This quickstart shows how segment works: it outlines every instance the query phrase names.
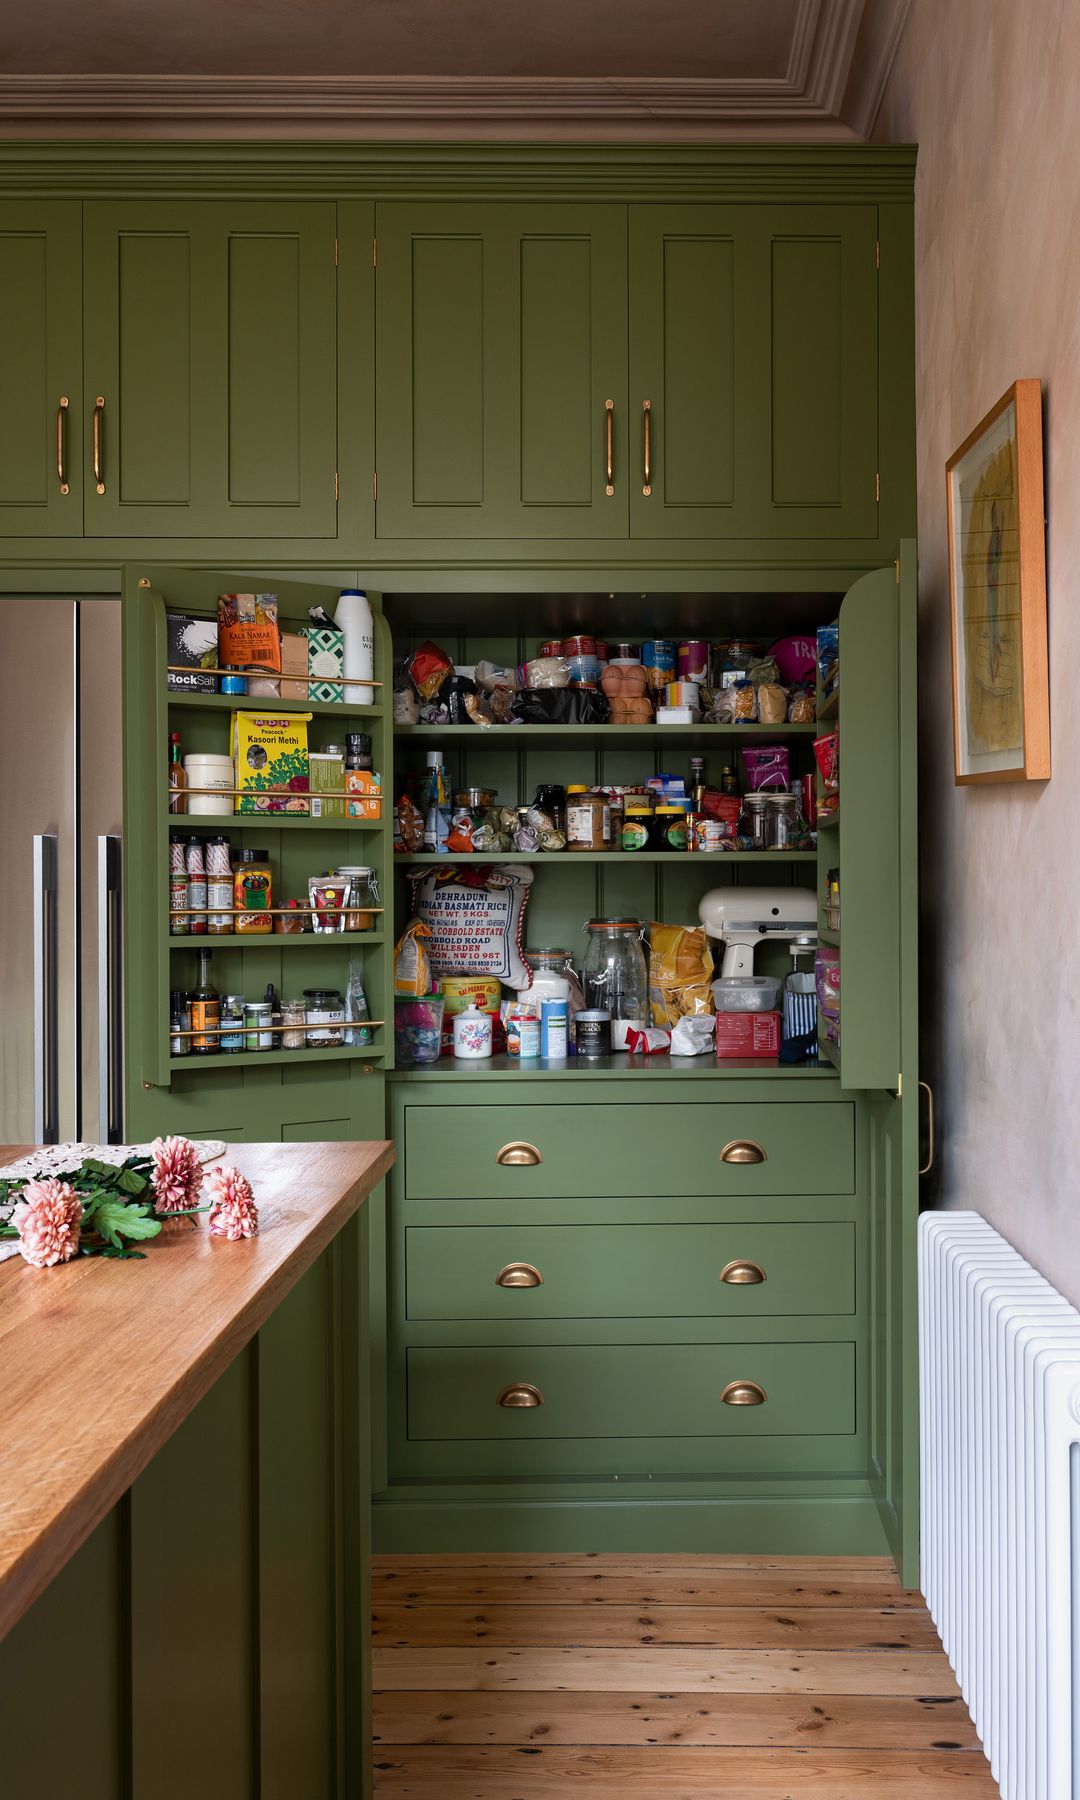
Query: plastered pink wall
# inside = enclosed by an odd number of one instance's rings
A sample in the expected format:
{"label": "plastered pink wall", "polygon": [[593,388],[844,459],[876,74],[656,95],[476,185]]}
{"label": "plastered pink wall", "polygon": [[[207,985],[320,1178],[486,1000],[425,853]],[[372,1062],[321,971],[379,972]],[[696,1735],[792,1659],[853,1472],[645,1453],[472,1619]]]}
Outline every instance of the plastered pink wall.
{"label": "plastered pink wall", "polygon": [[[1080,1306],[1080,260],[1080,2],[1071,0],[916,0],[874,133],[879,140],[919,144],[916,209],[917,405],[919,475],[924,1072],[938,1090],[941,1162],[933,1193],[946,1205],[977,1208],[1073,1301]],[[973,790],[953,786],[944,466],[947,458],[1014,378],[1032,376],[1044,382],[1052,750],[1054,774],[1049,784],[1010,784]]]}

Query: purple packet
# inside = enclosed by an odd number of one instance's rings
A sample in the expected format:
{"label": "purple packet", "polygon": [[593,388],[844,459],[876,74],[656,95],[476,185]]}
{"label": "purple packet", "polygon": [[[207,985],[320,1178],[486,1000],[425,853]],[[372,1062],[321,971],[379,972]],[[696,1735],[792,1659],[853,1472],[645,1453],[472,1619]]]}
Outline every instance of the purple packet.
{"label": "purple packet", "polygon": [[788,746],[773,744],[757,746],[744,746],[742,752],[747,788],[751,792],[772,789],[790,789],[790,754]]}

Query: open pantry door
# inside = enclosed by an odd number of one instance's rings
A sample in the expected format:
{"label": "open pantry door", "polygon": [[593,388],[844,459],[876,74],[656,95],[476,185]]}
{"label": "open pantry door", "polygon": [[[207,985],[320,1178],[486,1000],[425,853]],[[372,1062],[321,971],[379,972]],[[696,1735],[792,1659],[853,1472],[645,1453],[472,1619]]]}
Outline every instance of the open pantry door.
{"label": "open pantry door", "polygon": [[916,1223],[918,1208],[918,882],[916,626],[916,544],[905,540],[896,563],[860,579],[845,596],[839,612],[838,679],[833,696],[823,698],[823,732],[837,730],[839,742],[839,805],[833,817],[819,816],[820,933],[823,950],[839,963],[839,1013],[821,1018],[823,1050],[838,1067],[845,1087],[866,1092],[870,1122],[868,1184],[871,1201],[871,1279],[875,1289],[873,1310],[882,1327],[871,1343],[870,1410],[871,1471],[882,1521],[906,1585],[918,1579],[918,1483]]}
{"label": "open pantry door", "polygon": [[[124,784],[125,1135],[134,1142],[170,1131],[203,1138],[285,1141],[382,1136],[384,1067],[392,1046],[389,921],[384,908],[391,836],[387,805],[353,809],[342,791],[313,818],[302,795],[309,752],[343,744],[349,733],[370,737],[373,773],[389,772],[390,637],[375,598],[375,676],[372,705],[352,705],[337,691],[294,678],[288,696],[222,694],[219,674],[204,687],[178,686],[175,622],[170,650],[170,616],[190,621],[188,640],[202,628],[213,651],[219,593],[274,592],[281,631],[297,635],[309,625],[308,609],[320,605],[333,617],[339,589],[335,580],[295,582],[229,572],[132,565],[125,570],[123,597]],[[187,795],[183,813],[170,812],[169,739],[179,734],[181,755],[231,756],[233,726],[243,712],[278,719],[297,763],[295,799],[288,810],[247,811],[234,773],[222,794]],[[228,887],[247,850],[269,875],[268,907],[259,915],[234,913],[235,893],[226,891],[224,912],[179,912],[170,896],[170,857],[187,857],[194,839]],[[309,877],[343,869],[371,872],[376,890],[362,912],[341,914],[342,931],[289,931],[306,913]],[[219,1002],[249,1003],[276,1001],[280,1016],[254,1015],[261,1029],[194,1034],[212,1012],[179,1021],[171,996],[200,993],[208,984]],[[359,984],[370,1016],[363,1031],[344,1030],[337,1014]],[[290,920],[288,902],[303,901]]]}

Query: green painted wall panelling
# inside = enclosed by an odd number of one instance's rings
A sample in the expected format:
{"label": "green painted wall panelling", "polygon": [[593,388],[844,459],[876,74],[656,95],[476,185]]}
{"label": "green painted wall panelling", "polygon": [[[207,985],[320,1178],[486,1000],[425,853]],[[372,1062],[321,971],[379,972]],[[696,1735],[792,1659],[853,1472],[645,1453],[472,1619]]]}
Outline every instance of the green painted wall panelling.
{"label": "green painted wall panelling", "polygon": [[[167,692],[165,608],[214,616],[218,592],[254,585],[255,578],[231,572],[162,570],[133,565],[126,573],[124,588],[126,1044],[125,1130],[137,1140],[165,1131],[252,1139],[361,1137],[381,1135],[382,1065],[392,1057],[392,1026],[379,1026],[371,1050],[272,1052],[170,1059],[167,1008],[171,987],[191,987],[197,977],[197,947],[211,949],[213,980],[219,991],[260,996],[271,981],[283,999],[319,984],[346,988],[350,958],[359,962],[373,1020],[392,1020],[390,980],[392,921],[387,909],[372,932],[332,942],[275,933],[243,940],[169,936],[167,876],[169,829],[206,831],[209,819],[168,814],[166,760],[168,731],[180,730],[183,750],[227,751],[233,707],[275,704]],[[392,808],[385,806],[382,822],[352,828],[345,822],[225,816],[216,825],[234,842],[269,850],[279,899],[307,894],[307,876],[348,861],[375,868],[385,903]],[[370,731],[376,768],[390,770],[390,745],[380,687],[375,706],[314,707],[308,743],[339,741],[347,727]],[[309,605],[333,605],[336,591],[330,583],[273,582],[283,620],[306,623]],[[390,680],[389,633],[380,614],[376,614],[376,680]]]}
{"label": "green painted wall panelling", "polygon": [[[93,1800],[289,1800],[308,1793],[332,1800],[363,1800],[371,1793],[366,1635],[356,1623],[367,1616],[370,1471],[366,1432],[366,1220],[363,1212],[348,1224],[0,1647],[0,1678],[5,1696],[4,1800],[36,1800],[75,1793]],[[79,1695],[77,1728],[56,1730],[57,1681]]]}
{"label": "green painted wall panelling", "polygon": [[[560,205],[446,206],[377,206],[377,526],[379,538],[625,537],[627,526],[625,208]],[[613,400],[621,477],[606,494],[605,402]]]}
{"label": "green painted wall panelling", "polygon": [[0,341],[5,347],[4,431],[0,437],[0,535],[69,538],[82,533],[82,401],[80,292],[82,208],[76,201],[4,201],[0,206]]}
{"label": "green painted wall panelling", "polygon": [[[336,377],[335,208],[330,203],[100,203],[85,208],[85,516],[87,537],[203,537],[332,539],[336,534]],[[101,482],[92,468],[93,412],[101,397]]]}

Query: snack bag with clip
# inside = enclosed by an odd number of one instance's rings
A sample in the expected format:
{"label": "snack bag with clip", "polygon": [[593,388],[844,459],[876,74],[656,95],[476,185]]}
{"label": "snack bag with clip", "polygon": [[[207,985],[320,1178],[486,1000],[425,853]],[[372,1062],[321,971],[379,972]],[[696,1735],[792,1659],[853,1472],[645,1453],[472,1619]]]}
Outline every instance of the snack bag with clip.
{"label": "snack bag with clip", "polygon": [[395,946],[394,978],[394,994],[420,996],[428,994],[431,990],[431,967],[425,941],[431,937],[431,928],[422,920],[413,918]]}
{"label": "snack bag with clip", "polygon": [[710,985],[713,973],[713,960],[703,928],[690,929],[654,922],[649,925],[649,996],[651,1020],[654,1027],[674,1027],[681,1017],[706,1015],[714,1012],[714,1003]]}

